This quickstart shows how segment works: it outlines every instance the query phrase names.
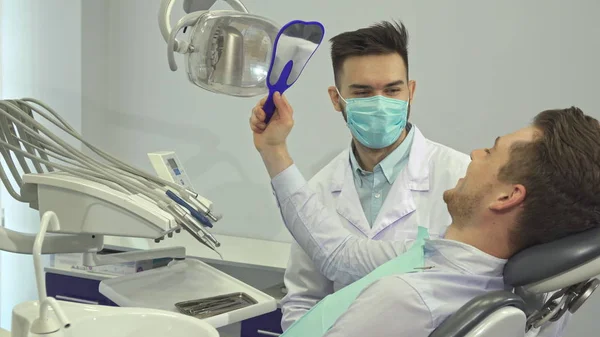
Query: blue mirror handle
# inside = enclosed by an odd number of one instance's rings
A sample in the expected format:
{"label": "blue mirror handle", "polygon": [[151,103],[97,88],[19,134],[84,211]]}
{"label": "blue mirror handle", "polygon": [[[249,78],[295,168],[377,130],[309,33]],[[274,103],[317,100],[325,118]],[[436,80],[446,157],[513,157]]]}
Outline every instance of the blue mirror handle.
{"label": "blue mirror handle", "polygon": [[265,119],[265,124],[268,124],[275,110],[275,106],[273,98],[274,92],[275,91],[269,91],[269,94],[265,103],[263,106],[263,110],[266,114]]}
{"label": "blue mirror handle", "polygon": [[283,68],[278,80],[275,84],[269,87],[269,94],[267,100],[263,106],[263,110],[266,115],[264,123],[268,124],[276,108],[273,100],[273,96],[276,91],[282,94],[290,87],[287,83],[289,77],[293,68],[293,62],[291,59]]}

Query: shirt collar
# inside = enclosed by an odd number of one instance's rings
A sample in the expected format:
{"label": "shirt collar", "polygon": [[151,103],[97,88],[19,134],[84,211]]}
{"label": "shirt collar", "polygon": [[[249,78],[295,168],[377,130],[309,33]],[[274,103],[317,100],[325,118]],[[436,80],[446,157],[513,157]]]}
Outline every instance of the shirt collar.
{"label": "shirt collar", "polygon": [[366,174],[368,172],[362,169],[359,164],[355,154],[356,149],[354,144],[352,140],[350,151],[350,161],[353,172]]}
{"label": "shirt collar", "polygon": [[[433,159],[431,154],[432,149],[427,140],[416,125],[411,124],[411,130],[414,129],[414,137],[409,156],[406,168],[404,171],[407,175],[408,188],[414,191],[429,191],[429,182],[430,164]],[[359,178],[354,169],[357,165],[353,166],[351,158],[352,150],[352,146],[349,146],[348,149],[343,151],[340,156],[335,158],[337,164],[334,169],[335,173],[329,186],[331,192],[338,192],[342,190],[346,181],[346,175],[348,172],[355,181]]]}
{"label": "shirt collar", "polygon": [[[406,128],[408,132],[406,137],[399,146],[375,166],[374,170],[380,169],[383,173],[388,183],[392,185],[400,172],[397,168],[400,167],[399,164],[408,158],[410,154],[410,150],[412,146],[415,131],[415,128],[409,123]],[[350,151],[350,161],[353,172],[365,175],[371,173],[362,169],[359,164],[355,154],[355,147],[353,142]]]}
{"label": "shirt collar", "polygon": [[446,265],[450,264],[453,267],[460,270],[464,273],[491,276],[502,276],[504,268],[507,260],[498,258],[488,254],[470,245],[458,241],[443,239],[427,239],[424,246],[427,263]]}
{"label": "shirt collar", "polygon": [[407,128],[408,133],[406,137],[398,147],[378,164],[381,168],[389,184],[393,184],[398,175],[400,171],[398,168],[400,163],[407,159],[409,157],[412,144],[412,141],[414,137],[414,128],[410,127],[410,123]]}

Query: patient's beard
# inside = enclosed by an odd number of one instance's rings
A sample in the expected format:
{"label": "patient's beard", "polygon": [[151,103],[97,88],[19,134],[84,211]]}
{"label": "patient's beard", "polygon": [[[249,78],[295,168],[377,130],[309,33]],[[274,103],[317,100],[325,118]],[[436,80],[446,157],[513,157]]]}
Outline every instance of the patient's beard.
{"label": "patient's beard", "polygon": [[484,194],[483,192],[474,194],[457,193],[456,191],[450,191],[444,194],[444,200],[447,204],[448,211],[452,219],[452,225],[458,229],[461,229],[471,223],[476,212],[482,201]]}

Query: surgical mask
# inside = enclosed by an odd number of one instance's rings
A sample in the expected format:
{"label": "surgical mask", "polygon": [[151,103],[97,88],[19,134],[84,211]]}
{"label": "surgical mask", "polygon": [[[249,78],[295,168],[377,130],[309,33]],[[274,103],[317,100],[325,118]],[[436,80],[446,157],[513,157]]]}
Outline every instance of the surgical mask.
{"label": "surgical mask", "polygon": [[407,101],[380,96],[381,95],[364,98],[358,98],[344,99],[338,91],[339,96],[346,104],[345,110],[347,119],[347,124],[352,134],[360,143],[366,147],[374,149],[380,149],[391,145],[397,141],[406,125],[408,112],[409,102]]}

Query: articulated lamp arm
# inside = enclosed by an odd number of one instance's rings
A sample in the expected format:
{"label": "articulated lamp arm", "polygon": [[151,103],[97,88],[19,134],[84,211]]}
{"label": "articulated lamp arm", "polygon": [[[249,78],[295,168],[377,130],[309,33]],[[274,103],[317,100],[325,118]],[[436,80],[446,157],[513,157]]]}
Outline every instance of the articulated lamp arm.
{"label": "articulated lamp arm", "polygon": [[[166,43],[168,43],[171,32],[171,22],[170,17],[175,0],[161,0],[158,16],[159,26],[162,35]],[[188,14],[196,12],[200,13],[203,12],[208,11],[217,0],[184,0],[184,9]],[[225,0],[232,8],[234,10],[239,11],[244,13],[248,13],[248,11],[244,4],[239,0]],[[176,39],[175,48],[178,49],[179,40]]]}

